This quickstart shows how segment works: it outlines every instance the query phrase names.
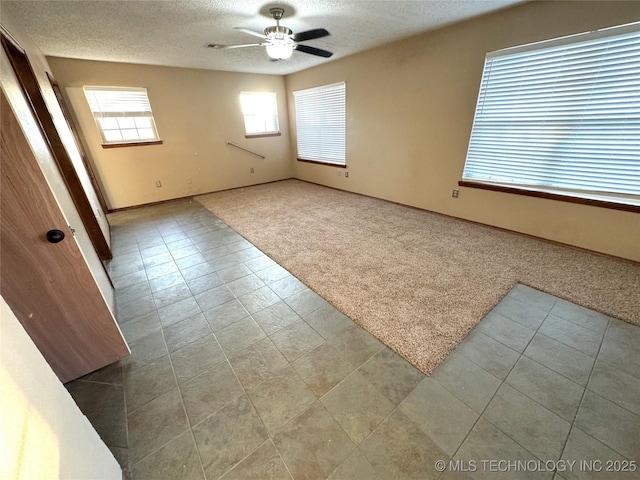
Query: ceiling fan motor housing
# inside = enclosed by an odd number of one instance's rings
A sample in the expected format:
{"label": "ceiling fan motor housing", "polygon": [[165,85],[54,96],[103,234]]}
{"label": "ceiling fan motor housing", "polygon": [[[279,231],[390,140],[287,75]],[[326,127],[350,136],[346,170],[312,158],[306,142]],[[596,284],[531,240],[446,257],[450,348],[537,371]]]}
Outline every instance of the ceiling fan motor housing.
{"label": "ceiling fan motor housing", "polygon": [[284,9],[279,7],[274,7],[269,10],[269,12],[274,19],[274,20],[278,21],[283,17],[284,13]]}
{"label": "ceiling fan motor housing", "polygon": [[[274,7],[269,10],[269,12],[276,22],[276,26],[265,27],[264,32],[265,36],[272,40],[276,40],[283,41],[289,40],[293,32],[291,29],[283,26],[280,26],[279,22],[284,14],[284,9],[279,7]],[[289,43],[288,41],[285,43]]]}
{"label": "ceiling fan motor housing", "polygon": [[271,26],[265,28],[264,31],[265,36],[270,37],[280,38],[284,38],[285,36],[289,36],[293,33],[291,29],[283,26]]}

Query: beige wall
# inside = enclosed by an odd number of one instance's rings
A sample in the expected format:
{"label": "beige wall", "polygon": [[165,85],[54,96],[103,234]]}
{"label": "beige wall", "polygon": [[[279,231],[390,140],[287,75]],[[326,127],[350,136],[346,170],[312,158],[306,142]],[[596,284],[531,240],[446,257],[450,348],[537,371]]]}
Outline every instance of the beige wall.
{"label": "beige wall", "polygon": [[[114,209],[225,189],[283,179],[291,177],[290,144],[289,139],[284,77],[189,69],[49,58],[56,78],[69,100],[85,139],[110,208]],[[83,85],[146,87],[162,145],[102,149],[101,139],[82,91]],[[282,136],[246,139],[239,99],[240,91],[275,91],[277,95]],[[266,156],[264,160],[228,145],[227,140]],[[162,188],[155,187],[156,179],[161,181]]]}
{"label": "beige wall", "polygon": [[2,297],[0,298],[0,393],[0,478],[9,480],[16,479],[107,479],[120,480],[122,476],[120,467],[113,456],[44,359]]}
{"label": "beige wall", "polygon": [[[640,20],[640,2],[533,2],[319,66],[287,77],[288,100],[292,98],[292,91],[346,80],[347,98],[347,159],[349,178],[345,178],[341,169],[295,161],[295,126],[292,121],[291,138],[295,177],[329,186],[378,197],[605,253],[640,261],[640,215],[601,208],[460,187],[460,198],[452,199],[451,193],[461,178],[485,56],[486,52],[521,44]],[[293,104],[289,102],[290,117],[294,118]]]}
{"label": "beige wall", "polygon": [[[115,307],[115,299],[112,285],[91,241],[50,150],[44,138],[4,51],[0,48],[0,85],[11,105],[18,119],[53,194],[67,222],[75,231],[74,238],[100,290],[112,312]],[[73,161],[86,193],[106,238],[110,240],[109,227],[79,154],[75,141],[49,82],[47,75],[51,70],[44,55],[13,20],[9,14],[3,10],[0,1],[1,25],[21,46],[25,51],[39,83],[44,98],[66,149]]]}

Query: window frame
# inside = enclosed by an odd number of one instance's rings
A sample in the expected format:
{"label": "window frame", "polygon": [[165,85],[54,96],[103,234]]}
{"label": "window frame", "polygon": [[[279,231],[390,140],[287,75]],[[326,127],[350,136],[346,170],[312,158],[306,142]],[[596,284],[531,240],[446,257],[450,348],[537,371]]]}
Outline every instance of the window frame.
{"label": "window frame", "polygon": [[[483,119],[479,112],[484,108],[494,108],[498,113],[500,108],[505,108],[499,103],[522,98],[528,101],[528,97],[519,97],[517,93],[510,97],[508,88],[500,86],[494,88],[492,95],[504,94],[500,101],[492,99],[487,92],[491,85],[491,67],[496,68],[492,59],[505,57],[507,62],[513,59],[518,60],[529,54],[551,55],[557,48],[568,50],[588,46],[594,42],[610,39],[615,42],[629,35],[635,37],[640,31],[640,23],[636,23],[613,27],[590,32],[505,49],[494,52],[489,52],[486,56],[474,118],[462,178],[458,183],[459,186],[511,193],[603,207],[636,212],[640,212],[640,195],[634,194],[635,178],[631,182],[632,193],[625,193],[623,189],[628,188],[624,183],[618,183],[617,192],[607,192],[605,188],[599,190],[588,188],[588,182],[577,188],[570,187],[570,181],[577,175],[584,175],[588,170],[580,165],[572,165],[579,163],[574,159],[583,159],[577,150],[571,149],[566,155],[572,158],[569,164],[561,162],[558,146],[551,147],[549,155],[542,158],[549,164],[541,167],[537,171],[554,178],[556,185],[545,184],[540,178],[536,179],[536,171],[528,162],[526,158],[527,150],[523,158],[518,159],[518,154],[513,154],[514,159],[497,161],[491,156],[481,170],[485,170],[485,178],[476,170],[472,175],[467,174],[470,163],[473,167],[478,165],[472,155],[480,155],[490,153],[492,149],[504,148],[504,146],[519,147],[527,143],[520,138],[508,142],[501,137],[488,141],[482,139],[483,134],[486,138],[495,137],[500,133],[510,133],[506,130],[490,130],[497,127],[485,122],[492,120],[490,116],[496,113],[487,113]],[[528,176],[531,183],[522,183],[511,181],[504,180],[510,175],[504,173],[500,177],[500,170],[490,170],[498,167],[502,161],[507,168],[520,167],[529,168],[533,170],[520,174],[524,177]],[[583,136],[582,118],[577,125],[568,120],[561,124],[566,130],[560,140]],[[589,80],[588,89],[602,88],[599,75],[600,65],[593,72],[589,71],[584,76]],[[550,96],[544,103],[551,105],[540,111],[549,116],[557,112],[557,106],[553,102],[554,97]],[[612,167],[627,166],[633,170],[636,164],[631,161],[622,159],[617,161],[614,157]],[[529,61],[526,65],[526,69],[516,70],[511,75],[526,73],[536,68],[540,68],[539,64]],[[584,138],[594,143],[594,138],[602,136],[600,124],[596,122],[596,130],[592,136],[589,132]],[[585,111],[592,105],[590,93],[589,98],[577,104],[578,108]],[[640,120],[636,110],[631,112],[625,121],[630,124]],[[634,125],[621,130],[630,136],[632,144],[635,137]],[[556,89],[555,84],[553,92],[564,94],[575,92],[572,88]],[[602,161],[595,166],[603,172],[609,171],[606,161]],[[635,68],[630,66],[628,70],[622,70],[623,74],[635,76]],[[551,170],[569,168],[568,173],[552,174]],[[616,57],[613,57],[615,69],[624,63]],[[502,82],[511,82],[513,77],[500,77]],[[479,119],[483,123],[484,131],[476,127]],[[624,107],[620,106],[618,110],[612,106],[614,113],[619,113]],[[474,135],[480,139],[474,144]],[[517,120],[508,126],[518,125]],[[572,62],[576,57],[568,56]],[[561,76],[565,70],[558,70]],[[547,120],[538,122],[541,126]],[[503,68],[512,66],[507,63]],[[609,91],[605,88],[605,97]],[[637,166],[640,170],[640,159]],[[583,112],[581,116],[588,117]],[[635,44],[638,40],[632,39]],[[563,145],[559,139],[558,144]],[[527,84],[527,89],[532,84]],[[496,175],[492,180],[491,175]]]}
{"label": "window frame", "polygon": [[[103,148],[113,148],[135,146],[158,145],[163,143],[159,136],[152,109],[150,103],[147,89],[143,87],[101,86],[83,86],[83,92],[101,138]],[[98,97],[100,92],[113,95],[119,93],[144,94],[144,98],[140,97],[131,103],[138,103],[142,108],[138,111],[131,111],[127,109],[132,105],[126,106],[126,100],[122,101],[123,109],[119,111],[108,107],[101,108],[96,103],[101,101]],[[125,139],[125,138],[109,140],[106,131],[117,131],[123,136],[123,131],[136,131],[138,138]],[[119,127],[108,129],[103,126],[103,119],[115,118]],[[119,119],[134,119],[134,128],[126,128],[120,125]],[[144,118],[150,119],[147,126],[138,126],[135,119]],[[140,137],[139,130],[151,130],[154,137]],[[94,110],[94,106],[99,108]],[[106,102],[107,98],[102,100]]]}
{"label": "window frame", "polygon": [[[346,149],[346,82],[338,82],[330,84],[299,90],[293,92],[296,123],[296,155],[297,161],[331,166],[341,168],[347,168]],[[309,123],[305,112],[301,112],[299,100],[307,99],[309,103],[305,107],[315,106],[312,116],[323,117],[322,121],[315,120],[315,125],[305,125],[305,120]],[[301,155],[301,137],[308,137],[315,136],[315,142],[309,141],[303,146]],[[326,143],[327,137],[331,137],[337,133],[341,137]],[[327,125],[326,119],[337,120],[337,124]],[[321,104],[328,99],[337,100],[329,104]],[[311,130],[301,132],[301,125]],[[318,107],[328,107],[319,112]],[[330,147],[323,150],[321,144]],[[334,157],[341,154],[341,158]],[[315,100],[312,96],[316,96]]]}
{"label": "window frame", "polygon": [[[245,138],[261,138],[266,137],[281,136],[278,109],[277,96],[277,92],[267,91],[269,92],[242,91],[239,96],[241,110],[243,117],[245,132]],[[264,97],[268,95],[272,98],[273,112],[247,113],[245,110],[245,104],[243,101],[243,96]],[[275,130],[268,130],[266,129],[261,131],[249,132],[247,118],[249,116],[258,117],[262,117],[263,122],[266,126],[270,122],[276,126]]]}

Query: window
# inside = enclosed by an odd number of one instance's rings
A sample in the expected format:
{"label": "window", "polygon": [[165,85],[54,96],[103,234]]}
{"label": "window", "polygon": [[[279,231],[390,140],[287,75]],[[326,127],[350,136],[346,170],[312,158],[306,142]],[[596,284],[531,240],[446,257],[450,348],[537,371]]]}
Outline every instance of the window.
{"label": "window", "polygon": [[158,141],[158,137],[146,88],[106,87],[84,87],[84,92],[97,125],[105,144],[128,144]]}
{"label": "window", "polygon": [[293,92],[295,102],[297,137],[298,159],[342,166],[346,166],[345,151],[345,104],[346,88],[344,82],[336,84]]}
{"label": "window", "polygon": [[487,54],[461,185],[479,183],[484,185],[513,187],[527,191],[551,193],[553,198],[575,198],[609,202],[625,205],[640,206],[640,25],[634,24],[508,49]]}
{"label": "window", "polygon": [[240,97],[241,104],[245,125],[246,137],[270,135],[280,135],[279,128],[277,108],[276,92],[241,92]]}

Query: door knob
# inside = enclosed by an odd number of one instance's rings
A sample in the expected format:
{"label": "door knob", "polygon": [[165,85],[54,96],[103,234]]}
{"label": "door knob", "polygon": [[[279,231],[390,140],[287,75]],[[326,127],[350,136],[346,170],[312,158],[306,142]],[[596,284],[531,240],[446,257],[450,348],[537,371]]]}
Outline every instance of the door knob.
{"label": "door knob", "polygon": [[51,229],[53,230],[49,230],[46,234],[47,241],[51,243],[58,243],[64,239],[65,238],[65,234],[61,230],[55,229]]}

